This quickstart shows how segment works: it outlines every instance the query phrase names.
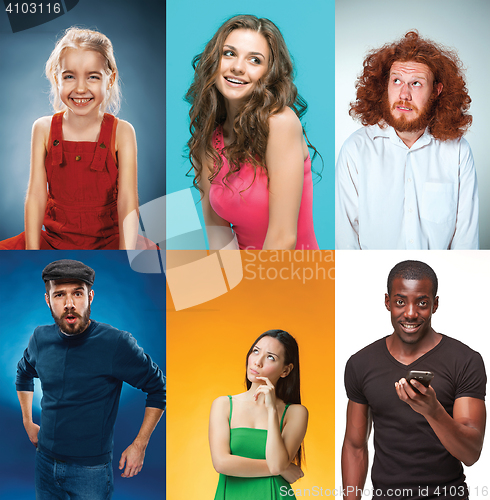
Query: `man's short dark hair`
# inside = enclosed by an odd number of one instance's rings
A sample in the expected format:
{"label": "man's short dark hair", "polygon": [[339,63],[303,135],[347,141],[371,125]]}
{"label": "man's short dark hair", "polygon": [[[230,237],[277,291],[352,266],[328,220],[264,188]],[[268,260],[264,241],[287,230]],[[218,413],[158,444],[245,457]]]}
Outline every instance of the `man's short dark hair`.
{"label": "man's short dark hair", "polygon": [[412,260],[408,260],[396,264],[391,270],[389,274],[387,283],[388,293],[389,297],[391,295],[393,280],[396,278],[400,278],[410,280],[417,280],[428,279],[431,281],[432,285],[433,296],[436,297],[438,286],[438,280],[434,271],[430,266],[423,262]]}

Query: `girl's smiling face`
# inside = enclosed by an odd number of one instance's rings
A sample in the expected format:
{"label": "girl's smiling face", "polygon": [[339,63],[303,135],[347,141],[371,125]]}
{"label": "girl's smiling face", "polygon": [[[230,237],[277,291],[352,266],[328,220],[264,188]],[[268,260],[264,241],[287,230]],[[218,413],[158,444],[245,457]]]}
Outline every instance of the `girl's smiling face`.
{"label": "girl's smiling face", "polygon": [[79,116],[86,116],[92,113],[99,113],[99,108],[104,101],[109,87],[111,83],[111,79],[107,74],[107,64],[105,59],[100,53],[90,50],[69,48],[65,50],[60,60],[60,66],[57,76],[59,93],[61,101],[67,106],[68,110]]}
{"label": "girl's smiling face", "polygon": [[255,31],[247,29],[236,29],[229,34],[225,41],[221,57],[219,72],[215,82],[216,87],[226,100],[240,102],[249,98],[256,86],[257,81],[265,75],[269,66],[270,51],[268,43],[263,35]]}
{"label": "girl's smiling face", "polygon": [[274,386],[280,378],[288,375],[293,367],[290,365],[285,365],[285,352],[283,344],[275,338],[268,336],[264,336],[255,344],[248,358],[247,369],[247,378],[252,383],[257,383],[262,384],[266,382],[255,377],[267,377]]}

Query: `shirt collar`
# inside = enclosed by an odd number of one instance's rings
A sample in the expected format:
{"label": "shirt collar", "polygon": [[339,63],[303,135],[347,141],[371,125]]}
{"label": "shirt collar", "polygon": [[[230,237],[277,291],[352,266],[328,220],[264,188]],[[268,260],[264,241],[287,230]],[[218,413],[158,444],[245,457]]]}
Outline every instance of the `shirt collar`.
{"label": "shirt collar", "polygon": [[[382,128],[377,124],[374,131],[373,139],[380,137],[389,139],[391,143],[395,145],[403,148],[408,150],[409,149],[398,135],[393,127],[389,126]],[[432,141],[432,137],[429,131],[427,126],[422,135],[413,145],[410,149],[410,151],[416,150],[421,148],[427,145]]]}

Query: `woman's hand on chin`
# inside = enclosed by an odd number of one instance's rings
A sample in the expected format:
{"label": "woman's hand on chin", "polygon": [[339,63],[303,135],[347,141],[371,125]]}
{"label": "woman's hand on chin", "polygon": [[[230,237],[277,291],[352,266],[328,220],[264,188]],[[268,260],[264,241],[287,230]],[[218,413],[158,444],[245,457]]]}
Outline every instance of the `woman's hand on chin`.
{"label": "woman's hand on chin", "polygon": [[257,379],[266,382],[260,385],[256,390],[254,394],[254,399],[257,403],[260,393],[264,395],[264,404],[268,410],[276,410],[276,401],[275,388],[274,386],[267,377],[256,377]]}

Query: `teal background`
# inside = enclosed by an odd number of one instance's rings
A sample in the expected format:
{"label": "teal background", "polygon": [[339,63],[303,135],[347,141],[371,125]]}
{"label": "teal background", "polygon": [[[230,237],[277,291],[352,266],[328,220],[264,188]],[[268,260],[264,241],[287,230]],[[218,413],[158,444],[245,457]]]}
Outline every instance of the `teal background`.
{"label": "teal background", "polygon": [[[308,110],[302,121],[309,139],[323,157],[324,167],[321,180],[314,175],[314,200],[313,210],[315,231],[320,249],[334,249],[334,184],[335,144],[334,113],[335,109],[334,81],[335,5],[334,0],[309,1],[301,3],[281,0],[264,1],[252,0],[242,6],[221,0],[210,2],[198,2],[194,0],[167,1],[167,93],[166,97],[167,115],[167,141],[166,164],[167,194],[193,186],[192,178],[184,176],[191,164],[184,156],[186,143],[189,138],[189,106],[183,99],[193,77],[192,58],[200,53],[222,23],[230,17],[239,14],[251,14],[269,19],[275,23],[282,33],[295,64],[296,76],[295,83],[300,94],[308,102]],[[199,192],[193,188],[193,194],[203,226]],[[313,164],[313,169],[319,172],[323,166],[318,155]],[[173,211],[168,211],[168,217],[182,217]]]}

